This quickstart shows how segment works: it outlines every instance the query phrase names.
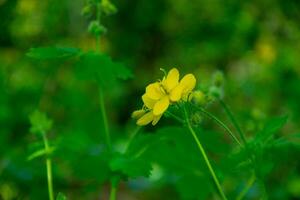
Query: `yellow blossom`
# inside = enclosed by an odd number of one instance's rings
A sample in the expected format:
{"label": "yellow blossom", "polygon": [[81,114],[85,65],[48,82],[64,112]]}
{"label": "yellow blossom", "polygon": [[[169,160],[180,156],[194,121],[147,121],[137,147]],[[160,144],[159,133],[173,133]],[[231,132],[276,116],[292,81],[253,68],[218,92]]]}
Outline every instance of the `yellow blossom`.
{"label": "yellow blossom", "polygon": [[133,113],[134,117],[138,119],[137,124],[142,126],[148,124],[152,122],[152,125],[155,125],[159,120],[163,114],[168,108],[170,104],[175,103],[181,100],[187,101],[189,95],[195,87],[196,83],[196,79],[193,74],[186,74],[179,82],[179,76],[180,78],[179,72],[175,67],[168,72],[167,76],[163,77],[163,80],[149,84],[146,88],[146,91],[142,98],[145,108],[141,110],[136,111]]}

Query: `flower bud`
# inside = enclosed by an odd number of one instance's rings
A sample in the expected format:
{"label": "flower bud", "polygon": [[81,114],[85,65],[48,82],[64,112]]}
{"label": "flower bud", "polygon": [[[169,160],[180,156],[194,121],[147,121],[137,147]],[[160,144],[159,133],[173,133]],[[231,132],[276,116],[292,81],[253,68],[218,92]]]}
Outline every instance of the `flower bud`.
{"label": "flower bud", "polygon": [[218,99],[222,99],[224,96],[223,89],[220,87],[215,86],[211,86],[209,89],[209,95],[214,98]]}
{"label": "flower bud", "polygon": [[195,126],[199,125],[202,121],[203,119],[202,115],[199,113],[194,113],[191,117],[191,123]]}
{"label": "flower bud", "polygon": [[196,91],[195,91],[190,95],[189,100],[193,103],[197,105],[202,106],[206,105],[208,103],[206,93],[205,95],[202,91],[198,90]]}
{"label": "flower bud", "polygon": [[218,87],[222,87],[224,83],[224,76],[223,72],[220,71],[216,71],[213,75],[212,79],[213,83],[214,86]]}
{"label": "flower bud", "polygon": [[111,15],[116,13],[117,12],[117,8],[108,0],[102,0],[101,4],[102,10],[106,15]]}
{"label": "flower bud", "polygon": [[137,119],[143,116],[146,112],[145,110],[141,109],[142,110],[137,110],[133,112],[131,116],[133,119]]}
{"label": "flower bud", "polygon": [[95,21],[91,21],[88,28],[89,33],[93,34],[94,36],[98,36],[103,34],[106,33],[106,28],[99,23],[98,21],[94,20]]}
{"label": "flower bud", "polygon": [[84,6],[81,12],[82,15],[86,17],[87,17],[91,16],[93,11],[92,6],[88,4],[89,5]]}

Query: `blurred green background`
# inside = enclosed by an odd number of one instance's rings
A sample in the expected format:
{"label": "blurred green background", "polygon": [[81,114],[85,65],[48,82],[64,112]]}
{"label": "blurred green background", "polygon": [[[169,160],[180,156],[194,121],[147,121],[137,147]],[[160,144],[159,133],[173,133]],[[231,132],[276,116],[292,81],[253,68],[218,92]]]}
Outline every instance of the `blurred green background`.
{"label": "blurred green background", "polygon": [[[281,0],[226,1],[214,0],[132,0],[130,1],[113,1],[118,9],[118,14],[101,19],[109,31],[101,39],[101,49],[133,70],[135,77],[111,90],[106,98],[107,107],[113,133],[113,137],[117,144],[129,135],[122,130],[132,128],[134,123],[130,118],[131,112],[141,105],[140,98],[147,84],[161,77],[160,67],[169,69],[176,66],[183,73],[193,72],[201,86],[210,84],[212,73],[217,69],[223,71],[226,79],[225,88],[225,99],[232,108],[243,128],[250,138],[260,128],[262,122],[272,116],[288,114],[289,120],[281,133],[286,136],[300,131],[300,2],[296,0],[287,1]],[[97,162],[97,156],[101,150],[101,120],[98,102],[97,88],[93,83],[78,79],[72,61],[62,62],[38,62],[26,57],[25,53],[33,47],[61,45],[81,48],[87,50],[96,48],[94,38],[87,33],[88,20],[80,14],[85,2],[81,0],[0,0],[0,195],[4,200],[17,199],[47,199],[47,194],[44,164],[43,160],[26,161],[31,149],[39,145],[37,138],[29,134],[29,114],[37,108],[47,113],[54,122],[54,127],[49,136],[54,144],[60,145],[62,149],[54,159],[55,189],[65,192],[72,199],[107,199],[107,186],[100,187],[102,164]],[[299,154],[287,154],[286,161],[269,179],[270,185],[271,199],[300,199],[300,191]],[[174,184],[162,182],[152,185],[142,178],[121,186],[119,194],[122,199],[183,199]],[[212,109],[220,118],[228,121],[220,109],[213,107]],[[157,127],[171,123],[163,119]],[[146,131],[153,132],[155,128],[150,127]]]}

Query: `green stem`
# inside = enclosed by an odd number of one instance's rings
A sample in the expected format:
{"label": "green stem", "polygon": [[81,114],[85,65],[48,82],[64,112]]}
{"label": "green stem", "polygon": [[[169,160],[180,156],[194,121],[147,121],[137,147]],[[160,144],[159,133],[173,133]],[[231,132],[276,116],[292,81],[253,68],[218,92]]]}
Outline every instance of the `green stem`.
{"label": "green stem", "polygon": [[[46,161],[47,175],[48,186],[49,200],[54,200],[53,184],[52,181],[52,165],[51,158],[48,157],[50,155],[47,155]],[[46,152],[50,152],[48,151],[50,150],[48,140],[45,133],[43,133],[43,139]]]}
{"label": "green stem", "polygon": [[105,137],[107,146],[110,151],[111,149],[111,142],[109,130],[108,124],[106,111],[105,107],[104,96],[103,92],[100,87],[99,92],[99,100],[101,112],[103,120],[104,128]]}
{"label": "green stem", "polygon": [[184,124],[184,120],[182,120],[182,119],[171,112],[170,111],[166,111],[166,114],[170,115],[172,117],[179,122],[183,124]]}
{"label": "green stem", "polygon": [[238,132],[244,144],[247,145],[247,141],[246,140],[245,135],[239,125],[233,114],[225,102],[221,99],[219,99],[219,101],[221,105],[225,111],[229,118],[232,122],[234,126]]}
{"label": "green stem", "polygon": [[201,153],[203,157],[211,175],[214,181],[219,193],[223,200],[227,200],[227,199],[222,189],[218,179],[212,167],[205,151],[193,128],[192,127],[189,120],[188,114],[185,107],[184,106],[184,110],[186,121],[188,128],[196,142]]}
{"label": "green stem", "polygon": [[[101,14],[101,6],[100,2],[98,2],[96,8],[96,19],[99,24],[100,24]],[[96,37],[96,51],[100,52],[100,35],[99,33]]]}
{"label": "green stem", "polygon": [[129,143],[128,141],[127,145],[125,149],[125,154],[128,150],[128,149],[130,146],[133,140],[136,136],[138,132],[139,132],[142,127],[141,126],[137,126],[136,129],[135,128],[131,135],[129,139]]}
{"label": "green stem", "polygon": [[227,131],[234,140],[239,146],[243,146],[242,145],[240,142],[230,129],[220,120],[215,116],[212,114],[201,108],[197,107],[196,107],[197,109],[206,115],[217,123]]}
{"label": "green stem", "polygon": [[251,177],[250,178],[247,182],[246,186],[245,187],[240,193],[237,197],[236,200],[242,200],[249,191],[254,183],[256,179],[255,173],[252,173]]}
{"label": "green stem", "polygon": [[110,195],[109,200],[116,200],[117,186],[116,185],[112,183],[111,186]]}

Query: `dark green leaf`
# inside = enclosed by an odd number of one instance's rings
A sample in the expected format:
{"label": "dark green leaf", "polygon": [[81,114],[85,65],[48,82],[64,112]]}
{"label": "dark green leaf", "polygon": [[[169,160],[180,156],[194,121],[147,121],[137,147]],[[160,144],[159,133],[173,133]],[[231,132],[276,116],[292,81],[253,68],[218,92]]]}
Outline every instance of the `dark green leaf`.
{"label": "dark green leaf", "polygon": [[51,59],[60,59],[67,58],[78,55],[80,53],[80,49],[75,48],[59,47],[43,47],[41,48],[31,48],[27,54],[25,54],[29,57],[36,59],[44,60]]}
{"label": "dark green leaf", "polygon": [[131,71],[120,63],[116,62],[113,62],[110,57],[104,54],[100,54],[95,52],[90,52],[86,53],[81,56],[79,61],[76,66],[77,71],[79,76],[85,79],[94,80],[96,80],[102,88],[110,88],[115,85],[117,80],[120,79],[125,80],[132,77],[133,76]]}
{"label": "dark green leaf", "polygon": [[147,160],[137,157],[136,158],[132,157],[129,157],[125,155],[116,155],[110,162],[110,166],[111,170],[116,172],[120,172],[126,176],[127,176],[131,178],[143,177],[141,176],[147,177],[150,175],[152,167],[151,168],[151,163]]}

